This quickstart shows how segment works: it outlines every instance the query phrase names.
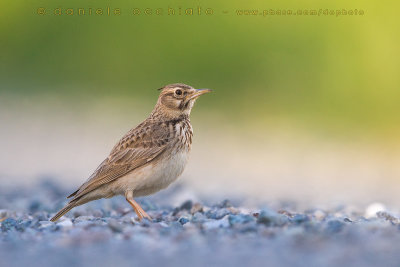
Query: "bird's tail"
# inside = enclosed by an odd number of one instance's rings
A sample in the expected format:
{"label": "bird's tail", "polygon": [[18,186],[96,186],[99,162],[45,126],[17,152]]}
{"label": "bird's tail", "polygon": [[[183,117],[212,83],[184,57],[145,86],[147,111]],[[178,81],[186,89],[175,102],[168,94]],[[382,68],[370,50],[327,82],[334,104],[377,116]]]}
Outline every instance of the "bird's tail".
{"label": "bird's tail", "polygon": [[54,222],[61,218],[61,217],[69,211],[76,206],[77,206],[76,203],[68,203],[65,207],[60,210],[57,214],[50,219],[50,221]]}

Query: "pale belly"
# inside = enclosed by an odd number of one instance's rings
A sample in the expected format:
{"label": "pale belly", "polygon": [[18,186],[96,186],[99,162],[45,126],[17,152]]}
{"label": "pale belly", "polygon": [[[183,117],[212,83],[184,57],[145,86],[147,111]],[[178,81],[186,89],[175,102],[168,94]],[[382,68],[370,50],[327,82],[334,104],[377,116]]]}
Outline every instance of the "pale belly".
{"label": "pale belly", "polygon": [[114,195],[124,195],[126,191],[133,191],[134,197],[140,196],[149,195],[167,187],[181,175],[187,163],[189,152],[187,151],[183,151],[170,156],[165,159],[152,162],[145,166],[137,169],[125,176],[118,179],[110,184],[108,188],[110,190],[107,195],[111,197]]}

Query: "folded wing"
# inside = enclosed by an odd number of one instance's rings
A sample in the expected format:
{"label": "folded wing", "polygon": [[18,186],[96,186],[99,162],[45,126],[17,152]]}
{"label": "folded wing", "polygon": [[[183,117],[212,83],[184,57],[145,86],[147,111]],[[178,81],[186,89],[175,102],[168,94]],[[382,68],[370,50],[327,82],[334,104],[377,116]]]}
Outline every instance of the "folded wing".
{"label": "folded wing", "polygon": [[117,144],[112,150],[108,158],[103,161],[85,183],[75,192],[68,197],[73,197],[71,202],[75,201],[84,195],[98,188],[103,185],[122,177],[136,169],[147,164],[152,161],[164,152],[168,146],[172,145],[170,140],[173,140],[173,132],[166,122],[156,124],[145,121],[144,122],[127,133]]}

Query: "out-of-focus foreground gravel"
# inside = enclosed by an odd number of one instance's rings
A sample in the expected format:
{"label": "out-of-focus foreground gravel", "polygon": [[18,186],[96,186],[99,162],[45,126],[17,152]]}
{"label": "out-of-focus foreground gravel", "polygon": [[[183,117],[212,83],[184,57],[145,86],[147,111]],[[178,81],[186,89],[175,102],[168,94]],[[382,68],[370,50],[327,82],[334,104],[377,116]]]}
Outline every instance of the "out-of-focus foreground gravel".
{"label": "out-of-focus foreground gravel", "polygon": [[[229,200],[207,205],[189,199],[175,207],[162,205],[163,201],[168,196],[139,199],[142,206],[153,218],[154,222],[146,221],[138,222],[130,206],[121,198],[99,201],[75,209],[55,224],[48,220],[65,202],[65,196],[69,193],[63,188],[50,182],[45,182],[30,188],[0,189],[0,266],[135,266],[143,265],[182,266],[380,266],[400,266],[400,222],[398,216],[374,204],[366,210],[354,210],[343,205],[330,210],[322,210],[311,207],[298,211],[295,204],[283,204],[269,208],[264,206],[257,209],[248,209],[240,204],[232,205]],[[172,192],[168,194],[179,194],[179,192]]]}

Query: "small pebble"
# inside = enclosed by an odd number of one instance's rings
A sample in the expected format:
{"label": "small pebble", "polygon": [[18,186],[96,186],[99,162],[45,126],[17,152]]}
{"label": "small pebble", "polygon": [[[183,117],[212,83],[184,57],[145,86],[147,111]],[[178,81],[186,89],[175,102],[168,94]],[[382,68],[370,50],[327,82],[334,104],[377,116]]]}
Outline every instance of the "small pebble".
{"label": "small pebble", "polygon": [[73,223],[72,223],[71,219],[67,218],[68,219],[64,219],[63,221],[56,222],[58,223],[56,224],[64,229],[69,229],[73,227]]}
{"label": "small pebble", "polygon": [[365,211],[365,217],[368,218],[372,218],[377,217],[377,212],[384,211],[386,211],[386,207],[381,203],[375,202],[377,203],[373,203],[368,206]]}
{"label": "small pebble", "polygon": [[224,200],[216,206],[219,208],[227,208],[232,207],[232,206],[231,202],[227,199]]}
{"label": "small pebble", "polygon": [[108,227],[114,232],[119,233],[123,231],[123,226],[115,219],[110,219],[108,222]]}
{"label": "small pebble", "polygon": [[180,207],[180,210],[185,210],[189,211],[191,210],[193,206],[193,202],[191,200],[187,200],[189,201],[185,201]]}
{"label": "small pebble", "polygon": [[12,229],[17,226],[17,221],[14,219],[12,218],[8,218],[4,220],[1,224],[1,228],[3,232],[8,231]]}
{"label": "small pebble", "polygon": [[215,210],[211,210],[206,213],[207,218],[211,219],[218,220],[222,218],[231,213],[227,208],[222,208]]}
{"label": "small pebble", "polygon": [[343,228],[345,225],[344,223],[338,220],[330,220],[332,221],[328,221],[326,229],[327,232],[331,234],[335,234],[340,232]]}
{"label": "small pebble", "polygon": [[96,219],[92,216],[80,216],[74,219],[74,221],[75,225],[77,223],[88,221],[92,221]]}
{"label": "small pebble", "polygon": [[229,219],[228,221],[228,216],[225,216],[224,218],[216,220],[211,220],[206,222],[202,224],[203,229],[208,230],[219,228],[226,228],[230,226]]}
{"label": "small pebble", "polygon": [[378,211],[376,214],[378,218],[382,218],[387,220],[393,223],[394,224],[399,224],[399,218],[396,217],[388,212],[384,211]]}
{"label": "small pebble", "polygon": [[258,216],[257,221],[259,224],[263,224],[267,226],[280,226],[285,225],[288,221],[288,217],[282,214],[280,214],[272,210],[268,209],[265,209],[261,211]]}
{"label": "small pebble", "polygon": [[229,217],[228,217],[230,225],[235,225],[240,224],[240,225],[255,221],[256,221],[255,217],[250,215],[238,214],[240,215],[229,215]]}
{"label": "small pebble", "polygon": [[39,229],[42,230],[47,230],[54,231],[58,228],[57,227],[54,222],[48,221],[39,221]]}
{"label": "small pebble", "polygon": [[318,220],[322,220],[326,217],[326,213],[324,211],[320,210],[316,210],[313,212],[313,216]]}
{"label": "small pebble", "polygon": [[178,221],[183,225],[189,222],[189,219],[182,217],[181,218],[180,217]]}
{"label": "small pebble", "polygon": [[310,220],[309,219],[307,216],[308,215],[302,214],[297,214],[292,217],[294,218],[291,218],[291,221],[296,224],[300,224],[305,222]]}
{"label": "small pebble", "polygon": [[192,217],[192,220],[190,220],[194,223],[202,223],[206,221],[207,219],[207,217],[203,214],[199,212],[195,213]]}
{"label": "small pebble", "polygon": [[195,203],[192,207],[190,211],[190,212],[192,215],[198,212],[203,212],[203,205],[202,205],[199,203]]}

